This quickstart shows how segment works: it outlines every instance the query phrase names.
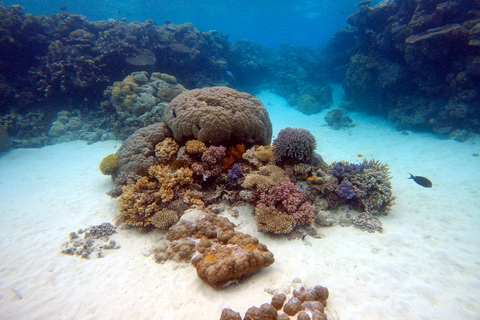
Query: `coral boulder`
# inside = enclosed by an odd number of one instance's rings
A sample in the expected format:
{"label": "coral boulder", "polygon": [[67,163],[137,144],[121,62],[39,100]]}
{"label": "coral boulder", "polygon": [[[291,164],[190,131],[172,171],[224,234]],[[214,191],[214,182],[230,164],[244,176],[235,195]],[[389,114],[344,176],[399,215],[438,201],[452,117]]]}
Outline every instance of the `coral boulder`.
{"label": "coral boulder", "polygon": [[272,125],[267,111],[260,100],[246,93],[242,93],[227,87],[213,87],[209,88],[197,89],[182,93],[171,101],[164,114],[164,121],[173,132],[174,138],[181,142],[194,139],[210,144],[233,145],[243,143],[249,146],[270,144],[272,133]]}

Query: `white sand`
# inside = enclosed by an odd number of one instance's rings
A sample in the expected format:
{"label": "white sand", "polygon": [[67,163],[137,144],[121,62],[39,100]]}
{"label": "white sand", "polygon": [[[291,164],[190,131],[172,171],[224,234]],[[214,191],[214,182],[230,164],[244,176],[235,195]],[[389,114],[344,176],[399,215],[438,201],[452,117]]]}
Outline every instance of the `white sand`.
{"label": "white sand", "polygon": [[[202,282],[191,265],[181,266],[172,262],[161,265],[142,255],[163,236],[165,232],[155,231],[147,234],[132,230],[121,230],[113,237],[122,248],[106,252],[105,258],[86,260],[61,254],[60,247],[71,231],[106,222],[112,222],[119,211],[116,202],[104,193],[113,187],[112,181],[98,170],[99,162],[107,155],[115,152],[121,143],[112,141],[87,145],[81,141],[34,149],[16,149],[0,157],[0,319],[219,319],[223,307],[229,307],[243,315],[249,307],[271,301],[271,296],[264,289],[289,289],[296,276],[307,286],[324,285],[330,290],[327,311],[328,319],[475,319],[480,313],[480,205],[478,186],[480,179],[480,158],[471,155],[480,151],[478,144],[441,140],[429,134],[402,135],[384,120],[355,113],[350,114],[358,127],[336,131],[325,126],[325,112],[308,117],[288,107],[284,100],[268,93],[258,95],[268,109],[276,132],[285,127],[302,127],[310,130],[317,138],[319,152],[327,162],[343,160],[358,162],[358,153],[390,165],[396,203],[388,216],[382,218],[384,233],[369,234],[353,227],[334,227],[322,229],[323,239],[306,238],[304,242],[269,238],[257,232],[251,208],[243,208],[238,219],[230,218],[242,231],[258,237],[275,254],[276,262],[239,285],[218,291]],[[422,188],[410,180],[407,172],[428,177],[435,183],[432,189]],[[20,300],[12,288],[23,296]]]}

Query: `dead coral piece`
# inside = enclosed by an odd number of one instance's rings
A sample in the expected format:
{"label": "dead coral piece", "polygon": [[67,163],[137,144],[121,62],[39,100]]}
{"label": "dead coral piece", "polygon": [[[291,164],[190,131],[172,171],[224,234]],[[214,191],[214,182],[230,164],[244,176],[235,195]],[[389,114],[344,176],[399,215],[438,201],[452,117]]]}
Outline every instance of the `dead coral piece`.
{"label": "dead coral piece", "polygon": [[164,113],[164,121],[173,132],[175,139],[181,142],[192,139],[196,139],[206,143],[217,145],[221,143],[231,145],[242,143],[250,145],[269,145],[272,135],[272,125],[267,112],[261,101],[246,93],[242,93],[227,87],[209,87],[211,88],[196,89],[185,92],[174,98]]}
{"label": "dead coral piece", "polygon": [[174,139],[167,137],[166,139],[156,145],[155,150],[156,157],[159,161],[160,163],[165,164],[166,164],[172,161],[176,158],[178,150],[179,150],[179,146]]}
{"label": "dead coral piece", "polygon": [[451,24],[435,28],[429,29],[428,28],[427,32],[415,35],[410,36],[404,41],[408,44],[413,44],[419,41],[447,34],[455,30],[460,28],[462,26],[459,24]]}

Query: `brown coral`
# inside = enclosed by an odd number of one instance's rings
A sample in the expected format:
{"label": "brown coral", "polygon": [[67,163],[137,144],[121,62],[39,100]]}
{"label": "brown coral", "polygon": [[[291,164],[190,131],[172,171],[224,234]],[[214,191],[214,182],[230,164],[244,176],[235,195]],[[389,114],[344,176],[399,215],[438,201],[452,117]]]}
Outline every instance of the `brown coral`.
{"label": "brown coral", "polygon": [[245,152],[242,157],[254,166],[258,168],[258,167],[266,165],[271,165],[275,164],[276,158],[276,150],[274,146],[254,146]]}
{"label": "brown coral", "polygon": [[270,232],[278,234],[286,234],[292,231],[296,224],[295,218],[291,215],[279,211],[273,206],[262,208],[255,211],[255,217],[258,227],[261,232]]}
{"label": "brown coral", "polygon": [[164,114],[164,121],[173,132],[176,141],[185,141],[191,139],[196,139],[208,143],[217,145],[221,143],[231,145],[242,143],[249,145],[266,145],[270,143],[272,135],[272,125],[267,112],[261,101],[246,93],[242,93],[227,87],[209,87],[211,88],[196,89],[185,92],[173,99]]}
{"label": "brown coral", "polygon": [[263,192],[268,190],[272,186],[284,183],[290,182],[290,180],[283,169],[274,165],[270,165],[261,167],[259,171],[255,171],[250,173],[246,175],[245,179],[242,185],[243,187],[248,189],[252,189],[258,192]]}
{"label": "brown coral", "polygon": [[149,172],[150,176],[154,177],[161,183],[161,187],[159,193],[164,203],[170,202],[174,197],[174,188],[178,193],[178,189],[184,186],[193,182],[193,171],[187,168],[181,168],[177,170],[171,170],[170,167],[157,165],[150,167]]}
{"label": "brown coral", "polygon": [[186,152],[191,155],[195,154],[199,154],[203,153],[207,149],[205,145],[202,141],[196,140],[190,140],[186,142],[185,147]]}
{"label": "brown coral", "polygon": [[165,164],[166,164],[172,161],[176,158],[178,150],[179,150],[179,146],[174,139],[167,137],[161,142],[156,145],[155,150],[156,157],[159,161],[160,163]]}
{"label": "brown coral", "polygon": [[224,160],[224,169],[231,169],[235,163],[236,163],[243,159],[242,157],[246,150],[245,145],[243,144],[237,144],[236,146],[232,146],[228,148],[227,154]]}
{"label": "brown coral", "polygon": [[165,208],[161,211],[159,211],[152,216],[151,222],[156,228],[163,229],[167,229],[177,222],[179,219],[177,212]]}
{"label": "brown coral", "polygon": [[118,167],[116,173],[117,176],[123,173],[133,173],[144,176],[148,175],[148,168],[157,164],[155,157],[155,146],[167,137],[171,137],[172,133],[164,123],[157,123],[138,130],[129,137],[122,145],[116,153],[118,157]]}

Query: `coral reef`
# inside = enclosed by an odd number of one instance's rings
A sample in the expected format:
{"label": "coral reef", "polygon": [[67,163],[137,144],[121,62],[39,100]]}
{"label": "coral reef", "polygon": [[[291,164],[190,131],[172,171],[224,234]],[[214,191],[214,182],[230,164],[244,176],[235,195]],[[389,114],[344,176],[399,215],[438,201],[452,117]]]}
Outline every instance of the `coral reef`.
{"label": "coral reef", "polygon": [[158,143],[155,147],[155,156],[159,163],[163,164],[167,164],[172,161],[176,159],[177,153],[180,147],[179,146],[176,142],[176,141],[169,137],[168,137],[163,140],[163,141]]}
{"label": "coral reef", "polygon": [[106,156],[101,162],[99,166],[100,171],[105,175],[109,175],[114,176],[116,172],[118,165],[118,157],[115,153],[110,155]]}
{"label": "coral reef", "polygon": [[[90,259],[90,255],[95,252],[98,258],[102,258],[104,255],[102,249],[118,249],[120,248],[113,239],[109,241],[109,237],[117,232],[116,227],[109,223],[101,223],[101,225],[91,226],[84,230],[80,229],[76,232],[71,232],[69,235],[69,241],[62,244],[61,249],[62,249],[61,253],[68,255],[75,255],[85,259]],[[98,245],[94,240],[101,240],[109,244],[102,245]],[[82,235],[83,233],[83,238],[79,237]]]}
{"label": "coral reef", "polygon": [[268,165],[274,165],[277,158],[276,155],[276,148],[273,146],[254,146],[245,152],[242,157],[249,162],[249,163],[257,168]]}
{"label": "coral reef", "polygon": [[193,183],[193,171],[187,168],[181,168],[177,170],[171,170],[170,167],[157,165],[149,168],[149,175],[157,179],[161,184],[161,186],[158,192],[158,196],[160,196],[163,203],[167,203],[173,200],[176,193],[182,193],[182,189],[184,189],[184,186]]}
{"label": "coral reef", "polygon": [[285,128],[280,131],[276,139],[274,140],[273,145],[276,149],[276,154],[281,161],[295,160],[301,162],[307,162],[312,155],[316,147],[316,141],[314,136],[306,129],[290,128]]}
{"label": "coral reef", "polygon": [[192,170],[198,175],[202,177],[203,181],[212,180],[220,176],[223,170],[224,166],[224,160],[226,153],[227,149],[223,146],[210,146],[207,150],[202,153],[201,162],[196,162],[191,165]]}
{"label": "coral reef", "polygon": [[325,117],[326,118],[324,118],[328,125],[334,129],[334,130],[338,130],[342,128],[347,128],[356,126],[355,125],[352,119],[347,115],[345,115],[342,109],[334,109],[330,111],[329,111]]}
{"label": "coral reef", "polygon": [[[302,286],[299,290],[294,290],[293,293],[287,292],[290,297],[286,303],[287,297],[286,293],[276,293],[272,298],[271,303],[262,304],[260,308],[254,307],[249,308],[245,315],[244,320],[257,319],[271,320],[286,319],[293,319],[289,317],[297,316],[298,320],[310,319],[317,320],[326,320],[325,308],[327,305],[327,300],[329,296],[329,292],[327,288],[319,285],[310,289]],[[233,319],[242,319],[238,313],[228,308],[223,308],[220,320]],[[283,308],[283,313],[277,313]]]}
{"label": "coral reef", "polygon": [[243,143],[247,146],[260,145],[267,145],[271,142],[272,126],[267,112],[261,101],[246,93],[242,93],[227,87],[213,87],[211,88],[197,89],[185,92],[174,98],[166,110],[164,116],[164,121],[172,131],[175,139],[181,143],[191,139],[196,139],[209,144],[235,145]]}
{"label": "coral reef", "polygon": [[186,90],[183,86],[177,83],[175,77],[162,73],[152,73],[150,77],[147,72],[134,72],[120,82],[116,82],[104,91],[104,97],[108,100],[102,101],[102,109],[114,111],[113,115],[108,119],[108,123],[117,138],[124,139],[134,132],[138,128],[163,121],[163,114],[169,102],[175,97]]}
{"label": "coral reef", "polygon": [[268,190],[272,186],[277,185],[282,183],[286,183],[290,182],[290,180],[283,169],[274,165],[269,165],[261,167],[258,171],[253,171],[247,174],[242,185],[244,188],[251,189],[257,192],[264,192]]}

